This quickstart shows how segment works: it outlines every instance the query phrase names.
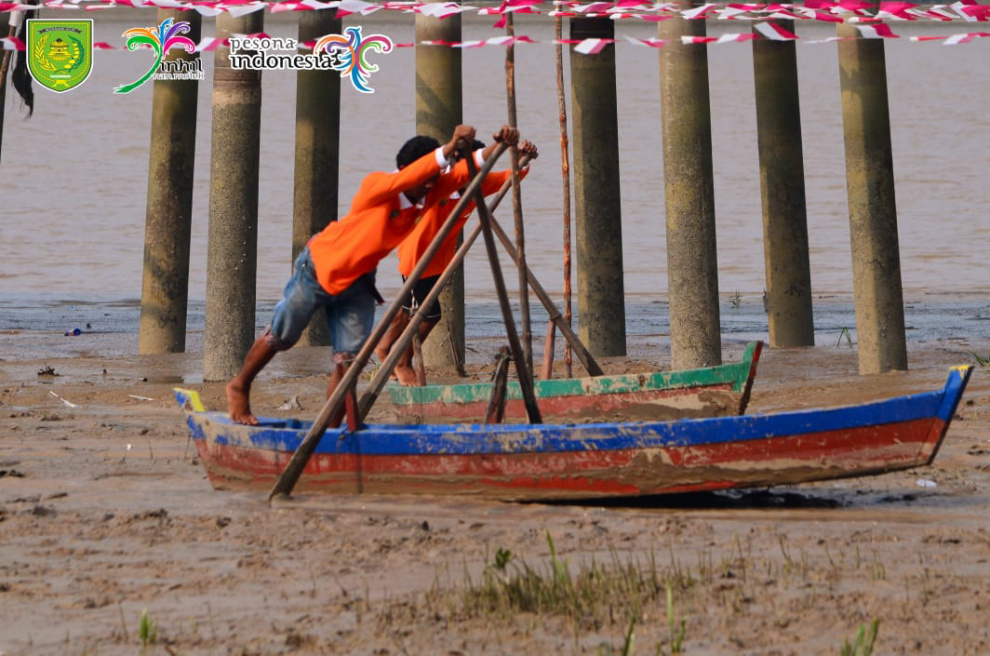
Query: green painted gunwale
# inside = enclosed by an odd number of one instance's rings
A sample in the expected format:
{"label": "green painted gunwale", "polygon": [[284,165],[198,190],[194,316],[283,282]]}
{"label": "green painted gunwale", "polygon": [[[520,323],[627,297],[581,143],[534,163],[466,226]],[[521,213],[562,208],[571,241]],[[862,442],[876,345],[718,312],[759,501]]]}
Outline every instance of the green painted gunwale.
{"label": "green painted gunwale", "polygon": [[[656,372],[649,374],[628,374],[566,379],[534,380],[534,391],[537,399],[571,396],[601,395],[723,385],[730,384],[733,392],[742,392],[748,379],[757,342],[749,342],[746,347],[741,362],[691,370]],[[399,405],[416,405],[438,403],[468,403],[487,402],[492,393],[492,383],[475,383],[448,385],[429,385],[421,387],[403,387],[392,383],[388,388],[392,403]],[[507,399],[521,399],[522,395],[517,381],[509,381],[507,389]]]}

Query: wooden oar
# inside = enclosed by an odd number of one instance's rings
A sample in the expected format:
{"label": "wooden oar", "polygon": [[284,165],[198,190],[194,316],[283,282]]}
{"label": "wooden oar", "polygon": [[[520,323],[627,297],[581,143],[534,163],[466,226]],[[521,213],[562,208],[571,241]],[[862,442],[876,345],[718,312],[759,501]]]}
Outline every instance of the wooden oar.
{"label": "wooden oar", "polygon": [[[398,296],[391,304],[330,396],[270,492],[269,500],[279,495],[289,495],[297,482],[312,454],[318,445],[331,419],[339,410],[349,389],[354,385],[362,370],[372,356],[374,349],[401,308],[403,299],[408,295],[453,227],[474,191],[481,192],[481,185],[497,159],[506,149],[505,143],[499,143],[484,164],[480,172],[476,172],[473,160],[473,154],[469,153],[467,159],[473,178],[464,196],[458,201],[450,215],[406,281]],[[402,349],[393,349],[386,363],[394,353],[396,362]],[[385,374],[386,379],[392,373],[390,368]]]}
{"label": "wooden oar", "polygon": [[[446,285],[454,275],[481,231],[480,223],[471,234],[466,238],[415,313],[411,317],[401,335],[397,338],[390,351],[376,373],[359,403],[359,412],[361,419],[367,416],[397,363],[401,353],[405,350],[418,332],[419,325],[425,320],[426,312],[438,298]],[[506,195],[512,180],[507,180],[495,196],[489,206],[492,212]],[[524,156],[522,163],[527,163],[529,158]],[[457,216],[452,212],[448,220]],[[470,197],[465,193],[461,199]],[[426,253],[421,260],[425,261]]]}

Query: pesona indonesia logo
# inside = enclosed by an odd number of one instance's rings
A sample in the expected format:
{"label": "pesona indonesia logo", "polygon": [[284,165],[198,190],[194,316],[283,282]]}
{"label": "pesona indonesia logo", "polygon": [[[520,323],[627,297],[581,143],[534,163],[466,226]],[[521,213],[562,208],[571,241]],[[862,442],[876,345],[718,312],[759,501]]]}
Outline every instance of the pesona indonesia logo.
{"label": "pesona indonesia logo", "polygon": [[341,77],[350,79],[355,89],[362,93],[370,94],[375,92],[368,83],[369,76],[380,68],[368,60],[370,52],[387,53],[394,47],[391,39],[384,35],[376,34],[364,37],[360,26],[345,28],[346,35],[332,34],[324,36],[317,40],[310,55],[296,52],[300,46],[296,39],[267,37],[233,37],[229,39],[230,49],[229,60],[231,68],[239,70],[285,70],[338,71]]}
{"label": "pesona indonesia logo", "polygon": [[151,49],[155,55],[155,59],[148,71],[132,83],[118,86],[114,90],[114,94],[127,94],[144,85],[149,79],[162,80],[203,80],[205,75],[202,69],[202,63],[199,59],[189,60],[183,59],[163,60],[172,47],[181,47],[189,53],[196,52],[196,44],[184,35],[190,31],[189,23],[168,18],[162,21],[157,27],[133,28],[125,31],[122,36],[126,38],[126,46],[128,50],[133,51],[139,48]]}
{"label": "pesona indonesia logo", "polygon": [[337,55],[339,65],[335,70],[340,71],[341,77],[350,77],[353,86],[361,93],[374,93],[373,89],[367,84],[369,75],[379,70],[378,66],[370,63],[367,59],[368,54],[373,50],[383,54],[391,51],[394,43],[385,35],[372,35],[363,39],[360,26],[346,28],[347,35],[346,39],[343,35],[328,35],[319,39],[314,46],[314,53],[328,52]]}

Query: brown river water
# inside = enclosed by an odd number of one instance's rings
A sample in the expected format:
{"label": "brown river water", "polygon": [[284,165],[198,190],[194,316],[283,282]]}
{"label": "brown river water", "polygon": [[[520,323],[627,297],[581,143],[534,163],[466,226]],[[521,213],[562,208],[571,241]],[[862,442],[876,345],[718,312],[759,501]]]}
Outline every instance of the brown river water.
{"label": "brown river water", "polygon": [[[35,115],[26,121],[15,93],[8,94],[0,191],[4,198],[0,232],[0,293],[4,298],[135,299],[140,297],[152,87],[150,83],[125,96],[112,94],[114,86],[135,80],[150,62],[148,53],[123,50],[123,30],[156,22],[152,10],[84,12],[95,19],[96,38],[119,48],[96,51],[93,73],[81,87],[59,95],[38,87]],[[990,42],[990,38],[954,46],[911,41],[906,37],[974,31],[973,24],[892,23],[900,39],[885,41],[903,281],[906,293],[990,292],[985,263],[990,242],[986,172],[990,167]],[[663,297],[666,287],[658,51],[626,42],[623,37],[655,38],[655,27],[628,20],[616,24],[620,132],[621,202],[626,292],[645,300]],[[720,293],[761,294],[765,284],[751,46],[745,42],[709,46]],[[798,55],[813,291],[817,294],[852,295],[851,263],[836,43],[810,43],[834,35],[832,26],[799,23]],[[528,260],[548,290],[561,290],[561,204],[559,133],[551,18],[540,16],[517,20],[517,30],[540,43],[516,46],[519,128],[543,150],[523,190]],[[393,168],[395,150],[415,132],[414,49],[406,47],[372,57],[381,69],[369,78],[374,94],[360,94],[345,80],[342,85],[341,209],[343,213],[362,176],[370,170]],[[264,73],[259,224],[258,301],[278,299],[289,270],[292,203],[295,76],[290,70]],[[463,51],[464,117],[484,138],[506,120],[504,47],[490,46]],[[205,298],[209,184],[212,54],[204,55],[206,78],[200,86],[190,299]],[[414,41],[412,16],[383,12],[344,21],[403,44]],[[469,302],[491,298],[491,277],[481,249],[475,249],[466,274]],[[490,19],[465,15],[464,40],[497,36]],[[266,16],[266,32],[275,36],[295,36],[294,16],[289,12]],[[379,276],[384,290],[400,286],[393,255],[381,264]],[[709,34],[746,31],[749,23],[721,21],[710,26]],[[214,35],[214,21],[206,18],[203,36]]]}

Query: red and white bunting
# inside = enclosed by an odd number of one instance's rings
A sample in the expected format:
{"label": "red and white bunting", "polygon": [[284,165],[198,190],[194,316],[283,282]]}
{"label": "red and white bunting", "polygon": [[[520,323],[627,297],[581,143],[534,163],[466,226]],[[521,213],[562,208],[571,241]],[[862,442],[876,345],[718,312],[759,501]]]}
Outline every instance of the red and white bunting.
{"label": "red and white bunting", "polygon": [[886,38],[900,38],[898,35],[894,34],[888,25],[879,23],[873,24],[857,24],[856,27],[862,37],[867,39]]}
{"label": "red and white bunting", "polygon": [[705,44],[712,43],[717,44],[745,42],[755,39],[756,35],[749,33],[735,33],[733,34],[725,34],[718,37],[708,36],[681,36],[681,42],[686,45],[695,44]]}
{"label": "red and white bunting", "polygon": [[613,39],[592,38],[588,38],[579,42],[573,49],[574,52],[586,55],[599,53],[608,45],[617,42]]}
{"label": "red and white bunting", "polygon": [[37,5],[25,5],[8,0],[0,0],[0,12],[21,12],[36,8],[102,10],[121,6],[152,9],[167,8],[194,10],[205,16],[215,16],[224,11],[239,16],[267,9],[273,12],[336,9],[339,15],[367,15],[383,9],[443,18],[468,11],[484,15],[504,15],[510,12],[527,13],[547,13],[551,16],[599,16],[613,19],[660,20],[679,16],[686,19],[753,20],[789,19],[840,22],[848,18],[949,22],[990,22],[990,4],[981,4],[976,0],[960,0],[950,5],[924,6],[902,0],[881,1],[878,8],[866,0],[807,0],[803,4],[709,3],[702,6],[686,8],[671,2],[648,2],[641,0],[629,0],[582,2],[567,0],[544,2],[537,0],[504,0],[498,6],[481,7],[452,2],[418,2],[411,0],[385,0],[378,2],[359,0],[277,0],[270,2],[255,0],[43,0]]}
{"label": "red and white bunting", "polygon": [[764,22],[754,24],[754,29],[767,39],[772,40],[785,41],[798,39],[797,35],[776,23]]}
{"label": "red and white bunting", "polygon": [[2,44],[2,50],[21,51],[25,50],[25,43],[21,40],[14,37],[7,37],[3,38],[0,38],[0,44]]}
{"label": "red and white bunting", "polygon": [[990,32],[975,32],[977,33],[961,34],[946,36],[916,36],[910,37],[910,41],[924,41],[939,40],[943,41],[943,45],[954,45],[968,43],[979,38],[990,38]]}
{"label": "red and white bunting", "polygon": [[440,19],[446,18],[450,16],[456,15],[468,9],[456,3],[450,2],[444,3],[429,3],[413,8],[414,12],[423,14],[423,15]]}
{"label": "red and white bunting", "polygon": [[626,40],[631,43],[635,45],[642,45],[651,47],[655,48],[659,48],[663,46],[666,42],[660,39],[637,39],[632,37],[626,36]]}
{"label": "red and white bunting", "polygon": [[682,11],[681,13],[685,19],[706,19],[712,16],[717,8],[717,5],[711,4],[706,4],[702,6]]}
{"label": "red and white bunting", "polygon": [[197,46],[195,52],[210,52],[214,51],[220,47],[229,45],[226,39],[217,39],[213,37],[204,37]]}
{"label": "red and white bunting", "polygon": [[530,38],[526,36],[511,37],[507,36],[501,36],[479,41],[467,41],[459,43],[455,43],[449,44],[453,47],[462,48],[475,48],[490,45],[494,45],[509,46],[518,43],[537,43]]}
{"label": "red and white bunting", "polygon": [[[710,44],[743,43],[761,37],[774,40],[792,40],[805,44],[821,44],[853,39],[856,37],[841,37],[835,36],[816,40],[801,39],[796,35],[772,23],[758,23],[753,28],[760,34],[748,33],[732,33],[719,36],[681,36],[682,44]],[[535,44],[542,43],[524,35],[512,37],[500,36],[487,39],[458,42],[435,40],[423,40],[417,45],[451,47],[465,49],[473,49],[488,46],[507,46],[519,43]],[[599,54],[607,45],[619,42],[614,39],[589,38],[581,40],[562,39],[549,41],[555,44],[574,45],[574,52],[587,55]],[[955,45],[969,43],[977,39],[990,37],[990,32],[974,32],[965,34],[912,36],[909,40],[913,42],[941,41],[945,45]],[[877,29],[878,25],[856,25],[863,38],[900,38],[887,29]],[[211,52],[229,45],[229,40],[212,37],[203,37],[194,52]],[[641,39],[624,36],[625,41],[630,44],[655,48],[663,47],[667,42],[660,39]],[[1,50],[25,50],[25,43],[20,39],[9,37],[0,39]],[[104,42],[98,42],[93,44],[95,50],[124,50],[123,46],[117,46]],[[233,35],[238,37],[261,38],[270,37],[267,33],[261,32],[248,35]],[[312,50],[315,44],[314,40],[298,44],[299,49]],[[393,43],[394,48],[416,47],[416,43]]]}

